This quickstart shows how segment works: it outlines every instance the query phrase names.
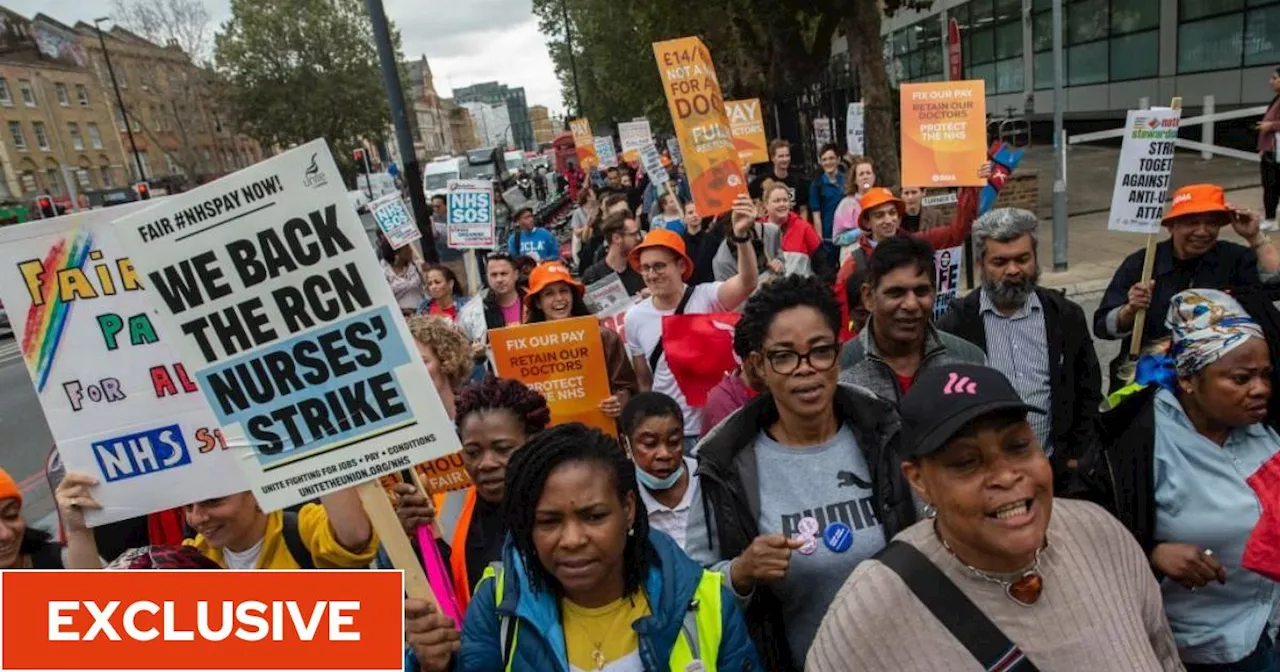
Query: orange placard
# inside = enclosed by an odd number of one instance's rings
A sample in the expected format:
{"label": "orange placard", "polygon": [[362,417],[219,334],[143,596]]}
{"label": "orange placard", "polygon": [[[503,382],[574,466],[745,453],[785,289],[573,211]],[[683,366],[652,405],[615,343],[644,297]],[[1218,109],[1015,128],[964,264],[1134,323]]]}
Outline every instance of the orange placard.
{"label": "orange placard", "polygon": [[757,98],[733,101],[725,101],[726,112],[730,125],[733,140],[743,165],[769,162],[769,157],[760,100]]}
{"label": "orange placard", "polygon": [[687,37],[652,44],[698,214],[705,217],[718,215],[731,209],[733,201],[738,195],[747,193],[747,184],[743,174],[741,160],[732,135],[721,90],[709,51],[698,37]]}
{"label": "orange placard", "polygon": [[399,570],[323,570],[301,571],[274,570],[66,571],[0,571],[0,669],[53,670],[146,670],[403,670],[403,579]]}
{"label": "orange placard", "polygon": [[[413,467],[421,480],[431,493],[436,494],[465,489],[471,486],[472,482],[463,465],[461,451],[448,454],[427,462],[418,464]],[[390,492],[396,483],[400,483],[399,474],[386,474],[380,480],[381,485]]]}
{"label": "orange placard", "polygon": [[901,84],[900,96],[901,116],[901,183],[906,186],[935,187],[985,186],[986,181],[978,176],[978,171],[987,160],[985,93],[985,80]]}
{"label": "orange placard", "polygon": [[583,117],[570,121],[570,127],[580,168],[586,173],[590,173],[591,170],[599,165],[599,160],[596,152],[589,119]]}
{"label": "orange placard", "polygon": [[538,390],[546,397],[554,425],[570,422],[577,422],[596,427],[612,435],[616,435],[616,423],[598,410],[599,403],[611,395],[599,324],[595,316],[587,316],[492,330],[488,332],[497,374],[501,377],[516,379]]}

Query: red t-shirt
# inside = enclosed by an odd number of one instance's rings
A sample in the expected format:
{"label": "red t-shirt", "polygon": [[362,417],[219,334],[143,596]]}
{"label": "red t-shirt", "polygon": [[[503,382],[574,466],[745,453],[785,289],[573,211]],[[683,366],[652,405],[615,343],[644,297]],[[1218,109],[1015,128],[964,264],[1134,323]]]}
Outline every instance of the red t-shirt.
{"label": "red t-shirt", "polygon": [[895,376],[900,390],[903,394],[907,393],[912,386],[913,385],[915,376],[905,376],[895,373]]}
{"label": "red t-shirt", "polygon": [[446,317],[455,322],[457,318],[458,308],[456,303],[448,308],[442,308],[439,303],[434,301],[430,304],[429,311],[429,315],[442,316]]}

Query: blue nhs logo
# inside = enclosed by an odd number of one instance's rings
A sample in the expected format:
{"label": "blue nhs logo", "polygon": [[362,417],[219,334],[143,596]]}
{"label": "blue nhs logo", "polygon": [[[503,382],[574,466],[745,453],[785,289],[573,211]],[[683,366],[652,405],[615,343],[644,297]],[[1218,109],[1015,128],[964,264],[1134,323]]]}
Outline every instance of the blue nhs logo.
{"label": "blue nhs logo", "polygon": [[95,442],[91,444],[94,456],[104,477],[107,482],[119,481],[190,464],[191,458],[180,429],[179,425],[169,425],[136,433]]}

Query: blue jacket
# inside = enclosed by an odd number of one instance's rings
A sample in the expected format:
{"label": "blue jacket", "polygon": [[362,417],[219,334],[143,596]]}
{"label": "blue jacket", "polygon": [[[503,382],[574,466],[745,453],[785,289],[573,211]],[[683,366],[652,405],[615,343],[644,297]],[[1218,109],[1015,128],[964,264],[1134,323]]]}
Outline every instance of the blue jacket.
{"label": "blue jacket", "polygon": [[[549,261],[559,261],[561,256],[560,244],[554,235],[548,229],[539,226],[530,231],[526,232],[518,228],[510,235],[508,247],[511,255],[516,258],[532,253],[536,254],[538,262]],[[517,249],[517,236],[520,236],[519,249]]]}
{"label": "blue jacket", "polygon": [[[546,591],[533,593],[524,566],[509,542],[503,552],[505,585],[502,604],[495,606],[495,581],[482,581],[474,594],[465,618],[461,650],[454,658],[454,669],[460,672],[496,672],[503,669],[498,612],[514,614],[519,624],[511,660],[513,670],[569,671],[558,598]],[[650,540],[658,555],[658,565],[652,568],[644,586],[654,613],[632,624],[639,636],[641,657],[648,672],[665,672],[688,608],[704,570],[663,533],[651,529]],[[722,589],[721,612],[722,630],[716,669],[726,672],[763,670],[736,599],[727,589]],[[418,672],[417,658],[409,651],[406,655],[406,672]]]}

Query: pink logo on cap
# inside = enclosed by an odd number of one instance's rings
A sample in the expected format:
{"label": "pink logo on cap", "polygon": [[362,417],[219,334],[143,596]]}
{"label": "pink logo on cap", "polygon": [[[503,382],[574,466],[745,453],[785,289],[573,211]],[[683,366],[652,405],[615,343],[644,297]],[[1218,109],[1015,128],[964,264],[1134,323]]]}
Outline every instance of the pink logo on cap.
{"label": "pink logo on cap", "polygon": [[965,394],[972,395],[976,394],[976,383],[966,376],[959,376],[954,372],[950,372],[948,380],[942,392],[946,395],[959,394]]}

